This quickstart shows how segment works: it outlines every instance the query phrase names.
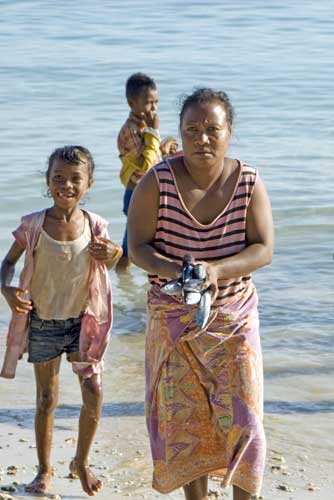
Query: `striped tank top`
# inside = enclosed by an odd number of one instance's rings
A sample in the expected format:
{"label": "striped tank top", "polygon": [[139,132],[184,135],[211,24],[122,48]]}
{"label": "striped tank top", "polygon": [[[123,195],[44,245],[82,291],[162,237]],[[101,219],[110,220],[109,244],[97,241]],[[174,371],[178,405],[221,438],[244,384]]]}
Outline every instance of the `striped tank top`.
{"label": "striped tank top", "polygon": [[[248,165],[240,162],[240,173],[233,193],[230,200],[222,212],[209,224],[202,224],[193,217],[186,207],[179,192],[173,172],[167,160],[153,167],[159,187],[160,197],[156,234],[152,246],[163,255],[172,259],[181,264],[185,254],[191,254],[195,259],[210,262],[222,259],[237,254],[247,246],[246,227],[246,219],[247,211],[257,177],[257,171]],[[253,286],[251,275],[247,275],[218,281],[219,292],[214,305],[219,307],[229,302],[238,301],[248,288]],[[169,280],[161,276],[150,274],[148,276],[150,284],[160,286]]]}

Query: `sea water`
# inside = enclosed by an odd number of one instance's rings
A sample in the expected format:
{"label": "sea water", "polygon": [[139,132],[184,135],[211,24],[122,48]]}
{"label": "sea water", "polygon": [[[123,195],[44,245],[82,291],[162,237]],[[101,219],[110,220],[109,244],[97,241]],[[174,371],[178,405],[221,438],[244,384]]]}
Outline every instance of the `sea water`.
{"label": "sea water", "polygon": [[[117,133],[129,113],[124,94],[125,81],[132,72],[144,71],[157,80],[162,135],[178,134],[179,98],[199,85],[225,90],[229,94],[237,112],[230,153],[258,168],[271,197],[276,233],[275,255],[272,265],[254,274],[260,298],[261,329],[265,367],[265,410],[267,414],[325,414],[333,409],[334,399],[331,387],[333,368],[333,201],[334,182],[333,165],[333,28],[331,20],[332,0],[283,2],[210,0],[202,1],[80,1],[2,0],[0,4],[1,91],[0,148],[0,256],[4,256],[12,242],[11,232],[19,223],[21,215],[48,206],[44,176],[47,158],[54,148],[66,144],[81,144],[91,149],[97,165],[95,183],[85,205],[110,220],[111,239],[121,243],[125,220],[122,211],[123,188],[118,177],[120,166],[116,144]],[[111,344],[107,357],[115,368],[130,360],[134,363],[132,385],[142,375],[145,322],[146,280],[145,273],[133,266],[130,276],[119,278],[112,272],[115,317],[113,335],[118,341],[117,357]],[[8,383],[0,383],[0,398],[6,408],[33,406],[31,394],[32,372],[26,363],[20,363],[14,389],[21,396],[14,401],[9,395]],[[8,308],[2,297],[0,301],[0,328],[2,353],[9,316]],[[129,395],[124,384],[110,398],[125,401]],[[139,391],[138,401],[142,401],[143,393]]]}

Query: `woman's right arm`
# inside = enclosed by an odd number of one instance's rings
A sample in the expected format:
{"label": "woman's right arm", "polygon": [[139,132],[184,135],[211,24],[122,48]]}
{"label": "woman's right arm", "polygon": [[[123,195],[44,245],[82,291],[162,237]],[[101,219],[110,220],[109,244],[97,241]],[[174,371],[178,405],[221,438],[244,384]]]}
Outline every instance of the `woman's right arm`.
{"label": "woman's right arm", "polygon": [[134,191],[131,200],[128,216],[128,243],[130,260],[148,272],[172,279],[179,277],[182,270],[181,266],[177,263],[159,253],[153,246],[157,225],[159,205],[159,190],[155,172],[151,169],[140,182]]}
{"label": "woman's right arm", "polygon": [[26,291],[16,287],[10,286],[15,270],[15,265],[25,250],[18,245],[16,241],[15,241],[2,262],[0,271],[1,291],[12,311],[18,312],[26,314],[32,309],[32,304],[30,300],[26,300],[21,296],[25,295]]}

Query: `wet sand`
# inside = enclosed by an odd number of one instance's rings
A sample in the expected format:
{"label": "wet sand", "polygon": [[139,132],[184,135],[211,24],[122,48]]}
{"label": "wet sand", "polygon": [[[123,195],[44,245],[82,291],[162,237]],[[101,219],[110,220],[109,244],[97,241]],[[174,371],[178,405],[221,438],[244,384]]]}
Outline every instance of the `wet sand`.
{"label": "wet sand", "polygon": [[[144,416],[144,380],[143,361],[144,337],[136,335],[124,335],[113,338],[106,357],[106,367],[104,377],[104,402],[102,419],[90,457],[92,468],[104,483],[104,490],[96,496],[101,500],[128,498],[166,499],[181,500],[183,496],[180,490],[168,495],[161,495],[151,489],[151,462]],[[63,360],[61,371],[60,401],[56,414],[52,458],[54,473],[51,491],[47,496],[35,496],[24,493],[23,485],[31,481],[35,474],[36,455],[33,426],[34,408],[34,387],[32,367],[25,362],[20,362],[16,379],[8,381],[0,378],[0,396],[2,401],[0,415],[0,488],[11,486],[17,490],[9,493],[14,499],[57,498],[76,500],[89,497],[81,490],[79,481],[68,478],[68,465],[74,454],[80,405],[79,387],[69,365]],[[333,460],[330,456],[330,415],[317,413],[313,415],[266,415],[265,422],[268,444],[267,466],[262,496],[265,500],[300,499],[329,500],[333,493]],[[210,498],[232,499],[231,491],[221,490],[219,481],[210,481]]]}

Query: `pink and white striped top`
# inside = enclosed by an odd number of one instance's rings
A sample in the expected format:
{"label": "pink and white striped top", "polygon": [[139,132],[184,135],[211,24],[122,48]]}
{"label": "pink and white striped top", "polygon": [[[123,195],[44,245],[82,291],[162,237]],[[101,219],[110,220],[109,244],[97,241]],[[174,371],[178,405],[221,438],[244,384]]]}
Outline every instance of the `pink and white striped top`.
{"label": "pink and white striped top", "polygon": [[[157,228],[153,245],[161,254],[181,263],[185,254],[191,254],[196,260],[213,261],[237,254],[247,246],[246,227],[246,219],[247,211],[257,177],[257,170],[250,166],[239,161],[240,173],[233,193],[229,202],[222,212],[209,224],[203,224],[196,220],[186,207],[179,192],[174,174],[167,160],[156,165],[154,169],[159,187],[160,197]],[[251,275],[245,275],[226,280],[219,280],[219,293],[214,305],[219,307],[229,302],[235,302],[245,293],[248,288],[253,286]],[[167,282],[167,278],[149,273],[148,277],[151,284],[161,285]]]}

